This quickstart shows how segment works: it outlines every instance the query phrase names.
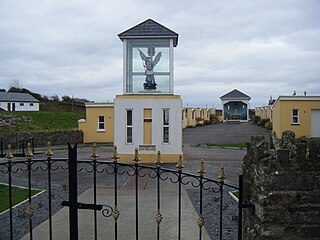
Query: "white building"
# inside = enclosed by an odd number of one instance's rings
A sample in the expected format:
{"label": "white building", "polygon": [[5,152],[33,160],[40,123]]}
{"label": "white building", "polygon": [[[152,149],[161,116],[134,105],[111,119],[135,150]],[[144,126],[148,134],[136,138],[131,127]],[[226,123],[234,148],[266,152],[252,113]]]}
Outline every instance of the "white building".
{"label": "white building", "polygon": [[174,94],[174,73],[173,69],[174,61],[174,49],[177,45],[178,39],[178,34],[150,19],[148,19],[140,24],[118,35],[123,42],[123,95],[116,95],[114,104],[115,114],[114,122],[115,126],[114,143],[117,147],[120,161],[132,161],[135,149],[139,149],[139,156],[143,162],[152,162],[156,161],[158,151],[161,151],[162,161],[167,162],[177,162],[182,152],[182,132],[181,117],[182,101],[180,96]]}
{"label": "white building", "polygon": [[39,111],[39,101],[31,95],[27,93],[20,93],[4,92],[0,92],[0,110],[7,111]]}

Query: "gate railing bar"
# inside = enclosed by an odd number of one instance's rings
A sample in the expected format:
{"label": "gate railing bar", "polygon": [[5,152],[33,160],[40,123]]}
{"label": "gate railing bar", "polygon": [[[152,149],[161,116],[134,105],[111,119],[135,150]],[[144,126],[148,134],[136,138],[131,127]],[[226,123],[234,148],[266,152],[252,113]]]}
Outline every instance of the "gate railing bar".
{"label": "gate railing bar", "polygon": [[69,205],[70,203],[69,212],[69,218],[70,240],[78,240],[78,204],[77,200],[78,196],[77,191],[77,143],[76,143],[73,148],[68,142],[69,168]]}
{"label": "gate railing bar", "polygon": [[[96,145],[94,144],[93,148],[93,152],[91,157],[93,158],[93,176],[94,194],[94,204],[96,207],[97,203],[97,191],[96,176],[97,166],[96,159],[98,156],[96,152]],[[94,209],[94,234],[95,240],[97,240],[98,236],[97,221],[97,209]]]}
{"label": "gate railing bar", "polygon": [[199,233],[199,240],[202,240],[202,228],[204,224],[203,213],[203,177],[205,172],[204,167],[204,162],[202,158],[201,162],[201,166],[199,171],[198,171],[200,179],[200,183],[199,188],[200,186],[200,207],[199,211],[200,215],[198,219]]}
{"label": "gate railing bar", "polygon": [[158,151],[157,162],[156,161],[157,167],[156,175],[157,177],[157,211],[156,215],[157,229],[157,240],[161,239],[160,238],[160,224],[162,220],[162,217],[160,207],[160,164],[162,163],[161,160],[160,155],[160,151]]}
{"label": "gate railing bar", "polygon": [[179,181],[178,190],[178,240],[181,240],[181,193],[182,175],[182,168],[184,168],[183,162],[182,159],[182,154],[181,156],[180,154],[178,163],[176,167],[178,168],[178,183]]}
{"label": "gate railing bar", "polygon": [[[117,148],[118,147],[114,146],[113,151],[113,157],[112,155],[114,170],[113,168],[114,180],[114,211],[118,211],[117,207],[118,203],[117,201],[118,201],[117,195],[118,193],[118,188],[117,190],[118,182],[117,184],[118,170],[117,161],[119,158],[117,155]],[[116,240],[118,239],[118,227],[117,220],[119,215],[113,214],[114,219],[115,221],[114,223],[115,239]]]}
{"label": "gate railing bar", "polygon": [[140,160],[138,156],[138,150],[136,147],[135,152],[135,156],[133,160],[135,163],[135,205],[136,223],[135,225],[136,229],[136,240],[139,240],[139,211],[138,213],[139,205],[139,189],[138,185],[139,173],[139,165],[138,163]]}
{"label": "gate railing bar", "polygon": [[224,189],[223,188],[225,184],[224,182],[225,178],[224,167],[222,164],[221,168],[219,177],[218,177],[220,180],[221,185],[219,186],[221,187],[220,194],[220,240],[224,239],[223,238],[223,210],[222,212],[223,204],[223,193]]}
{"label": "gate railing bar", "polygon": [[12,169],[11,160],[13,157],[11,151],[11,147],[9,148],[8,146],[8,152],[7,156],[8,160],[8,175],[9,193],[9,203],[10,225],[10,239],[13,240],[13,219],[12,204],[13,206],[12,199]]}
{"label": "gate railing bar", "polygon": [[[30,240],[34,239],[33,238],[32,218],[33,212],[32,203],[31,180],[31,158],[33,154],[32,153],[28,151],[27,153],[28,159],[27,158],[28,164],[27,163],[28,169],[28,201],[29,203],[28,208],[26,213],[27,213],[29,220],[29,224]],[[27,146],[30,147],[30,146],[31,145]],[[28,149],[29,151],[29,148]]]}
{"label": "gate railing bar", "polygon": [[[94,159],[93,162],[93,173],[94,177],[93,175],[94,181],[94,205],[97,205],[97,191],[96,187],[97,189],[96,178],[96,159]],[[98,210],[94,209],[94,230],[95,240],[97,240],[98,235],[97,222],[97,211]]]}
{"label": "gate railing bar", "polygon": [[238,240],[242,240],[242,210],[243,194],[243,175],[239,175],[239,194],[238,211],[239,211],[238,214],[238,222],[239,220],[238,227]]}
{"label": "gate railing bar", "polygon": [[49,223],[49,239],[52,240],[53,235],[52,234],[52,202],[51,198],[52,196],[51,179],[51,168],[52,162],[51,155],[48,155],[47,160],[47,164],[48,164],[47,168],[48,174],[48,208],[48,213],[49,219],[48,217]]}

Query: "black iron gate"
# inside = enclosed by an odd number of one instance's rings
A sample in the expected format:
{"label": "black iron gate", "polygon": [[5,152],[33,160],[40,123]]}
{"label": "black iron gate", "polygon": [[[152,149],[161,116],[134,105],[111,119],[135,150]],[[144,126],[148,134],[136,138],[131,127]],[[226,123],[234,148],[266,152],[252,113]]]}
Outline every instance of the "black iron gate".
{"label": "black iron gate", "polygon": [[[198,191],[199,195],[198,218],[194,221],[198,226],[198,239],[203,239],[203,230],[206,221],[203,210],[204,198],[204,191],[211,191],[219,197],[218,205],[220,205],[219,214],[216,218],[219,223],[219,239],[224,239],[224,224],[223,219],[224,211],[223,207],[225,187],[239,192],[238,214],[237,218],[238,226],[238,239],[242,239],[242,208],[251,207],[251,205],[243,204],[243,192],[242,175],[239,176],[239,187],[227,184],[224,180],[225,178],[223,168],[221,169],[219,180],[217,180],[205,177],[205,170],[203,160],[197,174],[188,173],[183,171],[183,163],[181,157],[175,169],[161,167],[161,155],[159,151],[158,156],[158,161],[153,165],[145,165],[139,164],[138,150],[136,150],[135,157],[132,164],[119,162],[115,146],[112,161],[97,160],[98,155],[96,153],[95,146],[90,160],[79,160],[77,156],[77,143],[72,147],[69,143],[68,148],[69,154],[67,159],[52,159],[52,152],[49,147],[47,154],[47,159],[31,159],[32,153],[30,149],[27,153],[29,159],[12,161],[12,155],[8,154],[8,160],[0,162],[0,167],[1,174],[7,174],[9,193],[9,216],[10,230],[9,239],[15,239],[14,231],[15,229],[13,216],[12,181],[12,174],[21,171],[27,173],[29,194],[26,214],[29,220],[29,238],[33,240],[33,222],[32,217],[33,211],[31,193],[31,181],[33,172],[38,171],[44,171],[47,175],[48,185],[47,183],[49,216],[48,223],[48,239],[53,239],[54,234],[52,224],[52,218],[51,187],[52,183],[51,174],[58,169],[68,170],[68,181],[69,199],[62,199],[61,205],[69,207],[69,238],[73,240],[79,238],[78,217],[78,209],[85,209],[92,210],[94,214],[94,218],[93,222],[94,230],[93,238],[98,240],[98,221],[97,214],[101,211],[104,216],[113,218],[114,239],[119,239],[119,229],[118,222],[121,212],[121,207],[118,200],[118,181],[120,177],[127,176],[134,179],[134,189],[135,207],[134,232],[132,232],[132,238],[138,240],[140,225],[139,212],[144,210],[139,208],[139,182],[142,178],[147,177],[155,181],[157,210],[155,209],[155,219],[150,221],[156,223],[156,239],[161,239],[161,224],[164,218],[161,203],[161,190],[165,187],[160,183],[167,182],[177,184],[177,239],[182,239],[181,235],[182,215],[182,191],[184,186],[190,186]],[[97,203],[97,174],[101,173],[112,175],[114,196],[113,205]],[[84,171],[93,174],[93,203],[89,202],[84,203],[78,202],[78,174]],[[58,165],[59,162],[66,165]],[[38,166],[42,164],[46,167]]]}

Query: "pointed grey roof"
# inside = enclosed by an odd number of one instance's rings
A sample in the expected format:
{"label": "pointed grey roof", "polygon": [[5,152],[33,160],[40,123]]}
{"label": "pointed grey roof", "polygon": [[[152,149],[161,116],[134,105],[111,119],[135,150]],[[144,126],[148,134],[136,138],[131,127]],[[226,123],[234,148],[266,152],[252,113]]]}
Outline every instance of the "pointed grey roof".
{"label": "pointed grey roof", "polygon": [[28,93],[23,93],[5,92],[0,92],[0,102],[39,102],[39,100],[38,100]]}
{"label": "pointed grey roof", "polygon": [[151,19],[149,19],[145,21],[121,33],[117,35],[121,40],[129,38],[140,38],[144,37],[165,38],[174,38],[174,47],[176,47],[178,42],[178,34],[162,25]]}
{"label": "pointed grey roof", "polygon": [[236,89],[235,89],[230,92],[220,97],[221,100],[249,100],[252,98],[247,95],[243,93]]}

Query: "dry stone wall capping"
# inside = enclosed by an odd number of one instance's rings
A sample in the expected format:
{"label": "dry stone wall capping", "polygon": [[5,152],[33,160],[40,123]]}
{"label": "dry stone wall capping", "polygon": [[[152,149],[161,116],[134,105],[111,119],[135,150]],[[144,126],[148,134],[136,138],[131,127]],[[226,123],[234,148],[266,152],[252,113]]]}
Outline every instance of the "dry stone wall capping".
{"label": "dry stone wall capping", "polygon": [[51,145],[65,145],[68,143],[83,143],[83,132],[79,130],[74,130],[72,131],[63,131],[45,132],[41,132],[27,133],[11,135],[2,136],[3,140],[3,142],[7,145],[9,142],[14,148],[17,141],[17,139],[29,139],[34,138],[34,146],[37,147],[47,146],[47,144],[50,140]]}
{"label": "dry stone wall capping", "polygon": [[271,134],[271,144],[269,145],[262,136],[252,137],[244,160],[243,170],[244,188],[243,199],[255,205],[253,209],[248,208],[243,210],[244,227],[243,234],[243,239],[249,240],[266,239],[320,239],[320,139],[311,140],[308,144],[305,138],[301,138],[297,142],[294,138],[294,133],[290,131],[285,131],[282,136],[282,140],[277,140],[274,133]]}

